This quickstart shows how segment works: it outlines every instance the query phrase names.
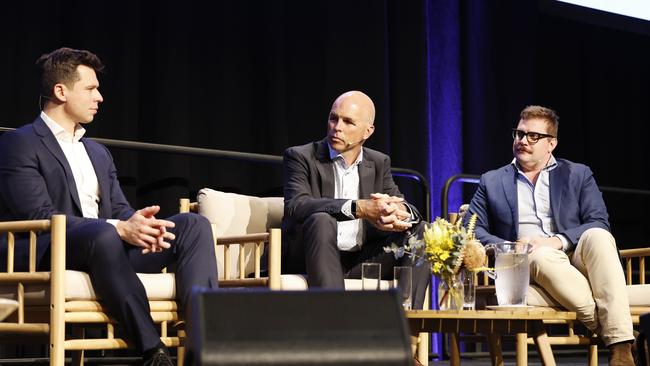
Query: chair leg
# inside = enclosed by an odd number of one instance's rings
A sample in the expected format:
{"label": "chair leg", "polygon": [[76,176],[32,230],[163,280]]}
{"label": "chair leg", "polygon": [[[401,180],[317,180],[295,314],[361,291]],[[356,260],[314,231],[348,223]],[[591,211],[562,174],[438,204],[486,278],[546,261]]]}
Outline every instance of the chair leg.
{"label": "chair leg", "polygon": [[588,365],[591,366],[598,366],[598,345],[592,342],[589,346],[588,349]]}
{"label": "chair leg", "polygon": [[[75,366],[83,366],[84,364],[84,356],[85,358],[84,350],[81,350],[77,351],[72,351],[72,360],[71,364]],[[77,339],[84,339],[85,337],[85,329],[81,327],[75,327],[73,331],[74,337]]]}
{"label": "chair leg", "polygon": [[84,359],[85,355],[83,350],[78,350],[80,351],[72,351],[71,364],[77,366],[83,366],[84,364]]}
{"label": "chair leg", "polygon": [[548,338],[546,331],[543,330],[536,333],[534,340],[536,346],[543,365],[548,366],[554,366],[556,365],[550,344]]}
{"label": "chair leg", "polygon": [[488,340],[488,344],[491,362],[491,366],[504,366],[504,361],[502,353],[501,338],[497,333],[491,333],[487,335]]}
{"label": "chair leg", "polygon": [[527,333],[516,333],[516,366],[527,366],[528,362],[527,347],[527,337],[528,339]]}
{"label": "chair leg", "polygon": [[449,353],[450,361],[450,366],[460,366],[460,355],[459,338],[459,334],[457,333],[450,333],[450,343],[449,341],[450,349]]}
{"label": "chair leg", "polygon": [[183,345],[185,342],[185,337],[186,335],[184,330],[180,329],[177,331],[177,335],[181,344],[177,349],[177,366],[183,366],[185,357],[185,348]]}

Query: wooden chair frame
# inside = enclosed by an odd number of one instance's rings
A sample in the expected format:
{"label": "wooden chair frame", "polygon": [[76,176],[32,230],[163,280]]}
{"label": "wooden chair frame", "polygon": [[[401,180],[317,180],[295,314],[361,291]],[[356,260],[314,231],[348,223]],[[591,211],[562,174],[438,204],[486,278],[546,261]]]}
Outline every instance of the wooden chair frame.
{"label": "wooden chair frame", "polygon": [[[224,246],[224,268],[219,268],[219,271],[224,274],[224,278],[219,280],[219,287],[267,287],[272,290],[281,290],[281,229],[273,228],[267,232],[225,236],[218,236],[214,235],[215,246]],[[245,249],[245,245],[251,243],[254,245],[254,271],[251,278],[246,276]],[[191,202],[186,198],[180,199],[180,213],[191,212],[198,213],[198,202]],[[238,276],[232,275],[231,260],[233,254],[230,249],[232,245],[240,247],[238,259]],[[268,276],[261,276],[262,249],[267,244],[268,262]],[[215,232],[213,224],[213,233]]]}
{"label": "wooden chair frame", "polygon": [[[40,220],[0,222],[0,234],[6,234],[8,241],[7,271],[0,274],[0,285],[15,285],[18,304],[17,310],[0,324],[0,334],[8,334],[12,336],[36,335],[49,336],[50,365],[65,365],[65,350],[74,351],[72,357],[73,364],[82,365],[84,360],[84,350],[101,350],[129,348],[129,344],[123,339],[115,337],[114,328],[115,323],[106,313],[100,301],[65,301],[66,245],[66,219],[64,215],[53,215],[50,220]],[[182,364],[184,355],[182,344],[185,332],[180,327],[176,336],[169,336],[168,331],[168,322],[179,321],[176,301],[150,301],[152,319],[161,326],[161,340],[167,347],[178,347],[178,364]],[[36,242],[37,234],[44,231],[51,231],[51,268],[49,272],[36,271]],[[29,233],[29,259],[28,272],[14,271],[15,233]],[[50,293],[49,306],[30,305],[25,298],[26,286],[36,284],[48,284]],[[84,326],[94,325],[105,324],[107,337],[96,339],[85,339]],[[66,325],[77,326],[73,329],[74,338],[66,338]]]}

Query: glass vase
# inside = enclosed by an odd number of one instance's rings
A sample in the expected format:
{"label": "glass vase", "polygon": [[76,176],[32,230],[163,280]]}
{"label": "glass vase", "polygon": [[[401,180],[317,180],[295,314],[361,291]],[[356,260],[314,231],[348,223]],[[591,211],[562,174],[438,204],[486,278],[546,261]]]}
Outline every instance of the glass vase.
{"label": "glass vase", "polygon": [[450,275],[441,277],[438,286],[437,296],[439,310],[463,310],[464,290],[464,286],[458,274],[455,275]]}

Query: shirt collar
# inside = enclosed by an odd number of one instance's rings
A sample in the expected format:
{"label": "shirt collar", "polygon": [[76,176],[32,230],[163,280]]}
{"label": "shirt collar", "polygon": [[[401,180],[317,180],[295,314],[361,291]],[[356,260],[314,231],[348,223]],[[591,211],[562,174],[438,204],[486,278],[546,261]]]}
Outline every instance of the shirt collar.
{"label": "shirt collar", "polygon": [[69,133],[59,124],[51,118],[43,111],[42,111],[40,115],[41,118],[52,132],[58,140],[77,142],[83,137],[86,131],[81,125],[77,124],[75,128],[75,132],[73,136]]}
{"label": "shirt collar", "polygon": [[[557,162],[554,156],[552,154],[547,164],[541,171],[545,171],[546,172],[550,171],[556,168],[557,166]],[[515,157],[511,163],[511,164],[517,169],[518,173],[523,174],[525,173],[520,169],[520,165],[517,162]]]}
{"label": "shirt collar", "polygon": [[346,169],[356,166],[362,162],[363,158],[363,148],[361,149],[359,154],[357,158],[353,164],[349,167],[345,166],[347,165],[345,160],[342,154],[332,148],[328,141],[327,145],[328,145],[330,159],[334,161],[338,161],[336,160],[342,161],[343,165]]}

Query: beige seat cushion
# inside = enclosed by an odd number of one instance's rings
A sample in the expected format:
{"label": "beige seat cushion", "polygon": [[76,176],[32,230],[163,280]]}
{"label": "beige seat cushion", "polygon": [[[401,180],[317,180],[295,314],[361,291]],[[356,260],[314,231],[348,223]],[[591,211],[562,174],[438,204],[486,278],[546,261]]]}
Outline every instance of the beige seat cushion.
{"label": "beige seat cushion", "polygon": [[[527,301],[528,305],[538,306],[561,307],[561,305],[554,300],[547,292],[537,285],[529,285]],[[628,285],[627,288],[630,306],[650,306],[650,284],[646,284],[642,285]]]}
{"label": "beige seat cushion", "polygon": [[[287,274],[281,276],[281,285],[282,290],[307,290],[308,288],[306,277],[302,275],[294,274]],[[345,279],[345,290],[362,290],[362,283],[360,279]],[[382,280],[379,287],[383,290],[388,290],[391,286],[391,281],[386,280]]]}
{"label": "beige seat cushion", "polygon": [[[266,232],[271,228],[277,228],[281,227],[283,212],[283,197],[262,198],[218,191],[207,188],[202,188],[197,195],[198,212],[209,220],[212,226],[214,237]],[[253,272],[254,268],[253,244],[246,244],[245,249],[245,255],[244,260],[246,264],[245,270],[247,275]],[[238,264],[239,246],[231,246],[231,256],[230,265],[231,271],[230,276],[239,276]],[[217,263],[219,270],[219,278],[224,279],[223,267],[224,248],[220,246],[217,250]]]}
{"label": "beige seat cushion", "polygon": [[[175,279],[173,273],[158,273],[154,274],[138,274],[139,279],[141,280],[145,288],[149,300],[171,300],[175,299]],[[72,300],[96,300],[97,296],[91,284],[90,279],[87,273],[78,271],[68,270],[65,273],[65,298],[67,301]],[[28,304],[48,304],[50,296],[49,285],[41,284],[37,285],[29,285],[25,286],[25,299]],[[0,298],[16,299],[16,287],[11,285],[0,286]]]}

